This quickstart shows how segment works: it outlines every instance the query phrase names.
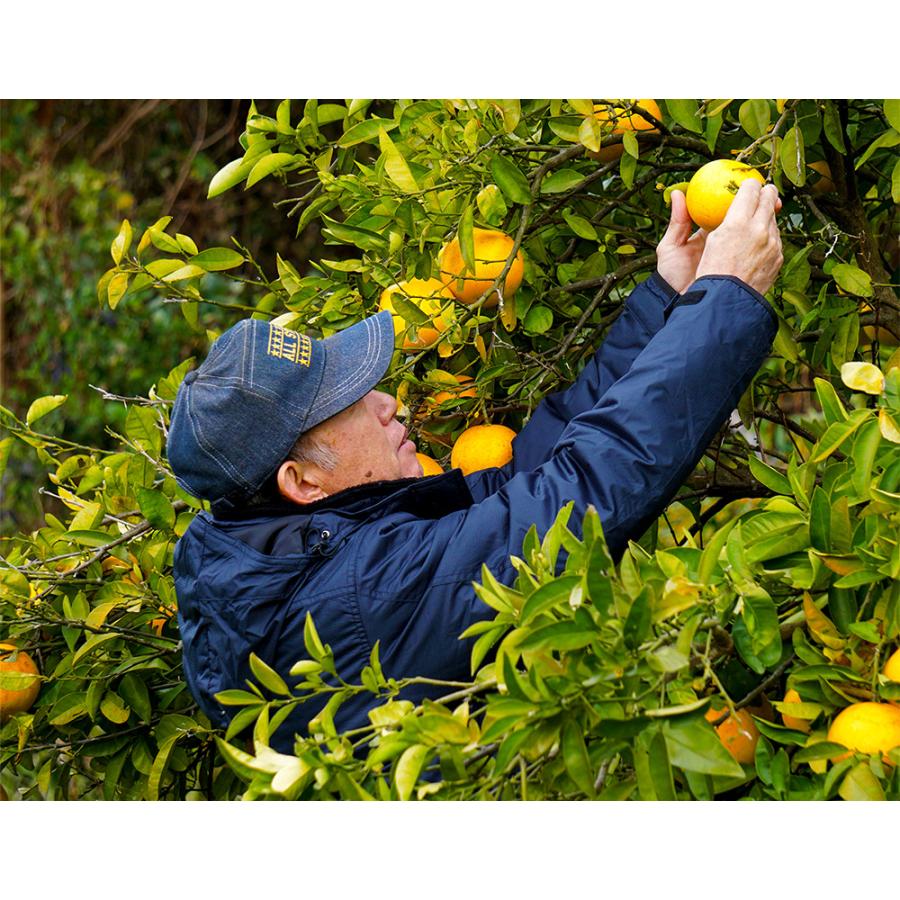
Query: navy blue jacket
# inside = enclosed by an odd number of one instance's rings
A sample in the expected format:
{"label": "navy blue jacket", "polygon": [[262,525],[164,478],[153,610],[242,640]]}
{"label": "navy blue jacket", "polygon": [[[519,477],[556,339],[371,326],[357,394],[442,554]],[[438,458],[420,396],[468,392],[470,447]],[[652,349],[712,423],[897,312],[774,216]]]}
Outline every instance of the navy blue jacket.
{"label": "navy blue jacket", "polygon": [[[223,518],[200,512],[175,547],[175,572],[185,676],[195,698],[214,724],[225,727],[236,708],[219,706],[213,696],[221,690],[247,687],[249,652],[254,652],[292,683],[287,670],[306,655],[303,642],[304,619],[311,613],[322,641],[331,645],[341,677],[356,683],[377,639],[383,670],[388,677],[426,676],[446,680],[468,680],[471,642],[458,637],[472,622],[495,615],[471,588],[484,562],[502,583],[516,578],[508,556],[518,555],[532,522],[543,535],[565,503],[574,500],[573,522],[579,521],[589,503],[598,510],[611,551],[617,555],[653,522],[683,483],[765,359],[776,331],[776,316],[762,296],[734,277],[706,276],[679,296],[656,273],[633,291],[603,344],[570,388],[544,399],[513,443],[514,457],[508,465],[463,477],[457,469],[439,476],[359,486],[305,507],[289,504]],[[298,707],[272,739],[273,746],[286,750],[320,706],[306,703]],[[366,725],[371,694],[345,703],[334,720],[340,730]],[[428,696],[427,686],[409,698]]]}

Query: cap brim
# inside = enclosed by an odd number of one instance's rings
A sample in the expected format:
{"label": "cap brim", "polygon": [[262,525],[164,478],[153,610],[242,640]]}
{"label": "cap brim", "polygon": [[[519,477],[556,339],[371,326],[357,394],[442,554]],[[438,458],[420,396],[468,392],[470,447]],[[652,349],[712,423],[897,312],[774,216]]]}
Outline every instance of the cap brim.
{"label": "cap brim", "polygon": [[382,311],[322,341],[325,357],[322,381],[304,427],[305,431],[345,409],[360,399],[377,385],[389,368],[394,350],[395,336],[391,312]]}

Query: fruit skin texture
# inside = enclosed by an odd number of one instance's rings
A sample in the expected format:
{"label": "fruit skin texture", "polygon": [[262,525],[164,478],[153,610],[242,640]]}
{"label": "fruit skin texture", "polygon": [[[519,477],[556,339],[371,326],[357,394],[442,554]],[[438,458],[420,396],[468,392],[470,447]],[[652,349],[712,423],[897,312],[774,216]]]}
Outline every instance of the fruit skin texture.
{"label": "fruit skin texture", "polygon": [[[782,719],[785,726],[789,728],[807,733],[810,731],[810,721],[785,714],[782,714]],[[795,689],[790,689],[785,692],[784,702],[789,703],[798,703],[802,702],[801,697]]]}
{"label": "fruit skin texture", "polygon": [[890,681],[900,683],[900,648],[889,657],[882,670],[882,674]]}
{"label": "fruit skin texture", "polygon": [[[743,765],[752,764],[755,758],[755,751],[760,735],[759,731],[753,721],[751,713],[746,709],[738,709],[734,715],[729,715],[715,730],[721,742],[725,748],[737,762]],[[709,708],[705,715],[706,721],[714,722],[719,719],[725,710]]]}
{"label": "fruit skin texture", "polygon": [[[885,753],[894,748],[900,746],[900,709],[888,704],[869,702],[860,702],[848,706],[835,717],[828,731],[828,740],[842,745],[853,751],[869,754],[880,752]],[[838,762],[851,754],[847,753],[833,758],[832,762]],[[890,763],[889,759],[885,756],[884,761]]]}
{"label": "fruit skin texture", "polygon": [[[0,689],[0,723],[4,723],[14,714],[28,710],[36,699],[40,690],[40,681],[36,680],[22,690],[6,689]],[[23,651],[19,650],[15,661],[9,660],[10,652],[18,650],[14,645],[7,643],[0,643],[0,673],[5,674],[19,672],[39,676],[39,670],[30,656]]]}
{"label": "fruit skin texture", "polygon": [[[452,295],[443,282],[436,278],[423,279],[413,278],[390,286],[383,291],[379,303],[379,310],[387,310],[392,313],[395,335],[405,332],[401,348],[405,350],[421,349],[435,343],[448,325],[443,316],[438,314],[447,303],[452,300]],[[412,338],[408,331],[408,324],[393,308],[392,293],[401,293],[428,315],[433,317],[433,326],[424,326],[416,329],[416,337]]]}
{"label": "fruit skin texture", "polygon": [[423,470],[423,476],[439,475],[444,473],[444,471],[438,462],[431,457],[425,454],[417,452],[416,456]]}
{"label": "fruit skin texture", "polygon": [[[607,104],[594,104],[594,116],[604,125],[612,120],[614,125],[610,134],[621,134],[627,131],[657,131],[653,124],[636,113],[624,114],[625,107],[611,106]],[[621,157],[624,151],[624,147],[621,143],[607,147],[603,147],[597,152],[592,152],[587,155],[602,162],[608,162]],[[642,108],[661,121],[662,115],[659,107],[654,99],[640,99],[635,102]]]}
{"label": "fruit skin texture", "polygon": [[765,183],[763,176],[753,167],[737,161],[721,159],[711,161],[700,168],[690,180],[686,194],[687,209],[692,220],[699,226],[709,231],[719,226],[724,219],[727,212],[741,183],[749,178],[755,179],[761,184]]}
{"label": "fruit skin texture", "polygon": [[502,466],[512,459],[512,441],[517,433],[504,425],[476,425],[465,430],[456,441],[451,452],[451,466],[462,470],[464,475],[487,468]]}
{"label": "fruit skin texture", "polygon": [[[458,238],[454,238],[442,250],[440,256],[441,275],[447,287],[460,302],[471,306],[487,290],[502,270],[514,244],[513,239],[501,232],[474,227],[475,271],[464,271],[465,267]],[[524,257],[519,249],[506,276],[502,290],[504,299],[510,299],[520,286],[524,272]],[[484,302],[484,308],[495,307],[500,300],[495,290]],[[460,276],[465,279],[461,282],[457,281]]]}

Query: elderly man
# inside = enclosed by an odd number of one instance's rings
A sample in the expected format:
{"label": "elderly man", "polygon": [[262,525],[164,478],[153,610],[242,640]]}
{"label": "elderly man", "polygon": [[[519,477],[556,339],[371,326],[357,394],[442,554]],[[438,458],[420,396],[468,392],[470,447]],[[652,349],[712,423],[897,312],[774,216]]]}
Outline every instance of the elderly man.
{"label": "elderly man", "polygon": [[[592,503],[601,517],[611,551],[618,555],[653,522],[686,478],[762,363],[776,333],[776,317],[764,297],[783,262],[775,213],[780,204],[775,187],[743,183],[723,224],[713,234],[692,233],[683,195],[674,191],[671,222],[657,250],[658,270],[633,291],[599,351],[569,389],[545,398],[514,442],[511,463],[465,477],[457,470],[424,479],[406,429],[397,419],[395,398],[374,389],[387,371],[395,343],[390,313],[381,313],[322,341],[258,320],[241,321],[218,338],[201,368],[187,375],[175,401],[168,442],[169,460],[182,488],[211,502],[211,513],[199,513],[176,547],[175,574],[186,678],[194,697],[216,726],[227,726],[230,712],[215,701],[216,692],[246,686],[251,651],[283,675],[304,657],[304,621],[310,612],[323,642],[331,644],[342,679],[355,681],[378,640],[384,674],[454,680],[468,679],[470,643],[458,637],[472,622],[493,615],[472,591],[483,564],[507,584],[516,576],[508,558],[519,552],[529,526],[545,532],[562,506],[573,500],[575,522]],[[299,703],[271,740],[285,750],[322,705]],[[334,720],[339,730],[365,725],[373,697],[361,694],[342,705]],[[410,699],[429,696],[423,686]]]}

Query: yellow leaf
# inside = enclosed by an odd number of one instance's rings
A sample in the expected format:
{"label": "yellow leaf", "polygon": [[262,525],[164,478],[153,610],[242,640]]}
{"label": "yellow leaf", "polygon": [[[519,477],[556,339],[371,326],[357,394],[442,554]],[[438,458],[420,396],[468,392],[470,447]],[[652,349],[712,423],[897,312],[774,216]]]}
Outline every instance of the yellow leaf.
{"label": "yellow leaf", "polygon": [[879,410],[878,421],[881,434],[886,440],[896,444],[900,444],[900,429],[892,416],[883,408]]}
{"label": "yellow leaf", "polygon": [[842,649],[845,644],[833,623],[814,604],[809,593],[804,593],[803,600],[803,608],[809,630],[814,639],[818,642],[829,648],[836,650]]}
{"label": "yellow leaf", "polygon": [[861,391],[877,396],[883,392],[885,383],[884,376],[880,369],[873,364],[862,362],[846,362],[841,367],[841,378],[844,384],[853,390]]}

